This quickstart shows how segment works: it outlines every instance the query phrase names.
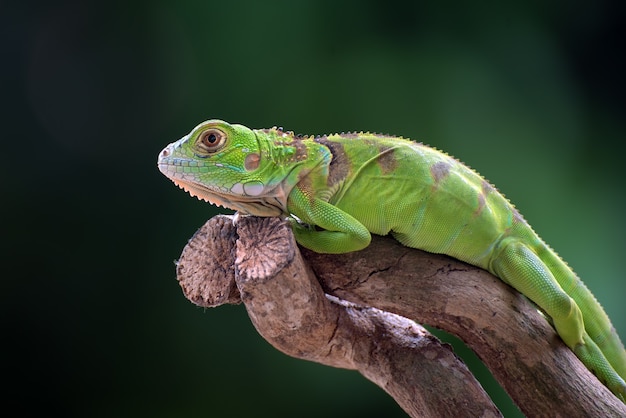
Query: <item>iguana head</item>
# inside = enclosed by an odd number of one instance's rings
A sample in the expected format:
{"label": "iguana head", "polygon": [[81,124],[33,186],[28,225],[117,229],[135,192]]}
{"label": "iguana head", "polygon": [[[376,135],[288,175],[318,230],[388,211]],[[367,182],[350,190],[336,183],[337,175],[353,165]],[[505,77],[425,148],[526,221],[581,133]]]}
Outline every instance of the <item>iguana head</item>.
{"label": "iguana head", "polygon": [[[273,148],[270,143],[272,130],[254,131],[242,125],[233,125],[220,120],[209,120],[198,125],[190,133],[179,140],[170,144],[161,151],[158,158],[159,170],[181,188],[196,197],[216,205],[258,216],[278,216],[287,212],[287,197],[295,182],[290,183],[287,179],[295,166],[277,162]],[[272,129],[276,133],[280,131]]]}

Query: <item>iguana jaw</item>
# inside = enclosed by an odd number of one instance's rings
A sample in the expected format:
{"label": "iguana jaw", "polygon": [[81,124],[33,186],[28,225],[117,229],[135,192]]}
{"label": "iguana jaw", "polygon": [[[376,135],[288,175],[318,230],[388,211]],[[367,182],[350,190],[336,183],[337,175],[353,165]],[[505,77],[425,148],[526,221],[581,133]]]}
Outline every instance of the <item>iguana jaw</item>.
{"label": "iguana jaw", "polygon": [[170,177],[170,179],[180,188],[188,192],[191,196],[215,205],[224,207],[228,208],[227,205],[219,194],[203,185],[191,182],[181,179]]}
{"label": "iguana jaw", "polygon": [[202,184],[178,178],[168,176],[178,187],[184,190],[194,197],[214,205],[223,207],[241,212],[247,214],[264,217],[273,216],[280,216],[286,213],[286,198],[279,187],[275,192],[273,196],[268,197],[250,196],[242,196],[218,192],[209,188]]}

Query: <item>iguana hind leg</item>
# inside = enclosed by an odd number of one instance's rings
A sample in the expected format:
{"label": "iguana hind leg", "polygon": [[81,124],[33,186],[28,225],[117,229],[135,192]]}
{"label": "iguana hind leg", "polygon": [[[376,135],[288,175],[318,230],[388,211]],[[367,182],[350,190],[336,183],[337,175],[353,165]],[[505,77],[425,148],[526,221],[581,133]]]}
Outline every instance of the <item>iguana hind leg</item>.
{"label": "iguana hind leg", "polygon": [[551,317],[557,332],[563,340],[586,366],[590,370],[614,393],[624,401],[626,397],[626,383],[616,372],[597,345],[587,334],[581,311],[576,303],[560,286],[546,265],[532,250],[522,243],[515,241],[504,243],[502,250],[492,262],[491,267],[496,275],[532,300]]}

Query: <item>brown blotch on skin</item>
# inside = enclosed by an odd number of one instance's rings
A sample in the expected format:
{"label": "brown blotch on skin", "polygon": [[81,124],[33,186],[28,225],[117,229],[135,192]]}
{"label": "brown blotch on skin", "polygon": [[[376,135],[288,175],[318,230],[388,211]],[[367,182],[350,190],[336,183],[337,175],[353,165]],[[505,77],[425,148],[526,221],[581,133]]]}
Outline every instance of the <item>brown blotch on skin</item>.
{"label": "brown blotch on skin", "polygon": [[483,180],[481,186],[481,191],[478,195],[478,203],[477,208],[474,212],[474,216],[480,215],[486,205],[487,197],[495,189],[487,181]]}
{"label": "brown blotch on skin", "polygon": [[307,148],[300,137],[294,137],[293,139],[292,146],[296,149],[295,158],[298,162],[304,160],[308,158]]}
{"label": "brown blotch on skin", "polygon": [[387,174],[392,172],[396,169],[398,165],[398,161],[393,147],[383,146],[379,146],[379,155],[376,161],[381,170],[382,174]]}
{"label": "brown blotch on skin", "polygon": [[482,193],[486,196],[492,192],[494,191],[494,187],[487,181],[483,180],[482,183]]}
{"label": "brown blotch on skin", "polygon": [[448,176],[451,166],[450,164],[444,161],[438,161],[430,167],[431,176],[433,177],[435,185],[441,182],[444,178]]}
{"label": "brown blotch on skin", "polygon": [[259,167],[260,161],[261,159],[259,154],[256,153],[252,153],[247,155],[244,161],[244,166],[247,171],[251,171],[255,170]]}
{"label": "brown blotch on skin", "polygon": [[486,205],[486,195],[483,190],[478,195],[478,204],[476,209],[473,214],[474,218],[480,215]]}
{"label": "brown blotch on skin", "polygon": [[330,140],[325,136],[315,138],[315,141],[327,147],[331,154],[332,158],[329,167],[329,173],[327,182],[327,186],[331,187],[345,179],[348,175],[350,171],[350,161],[345,152],[343,145],[339,143]]}
{"label": "brown blotch on skin", "polygon": [[511,205],[512,206],[513,220],[514,223],[519,223],[526,224],[526,221],[516,208]]}

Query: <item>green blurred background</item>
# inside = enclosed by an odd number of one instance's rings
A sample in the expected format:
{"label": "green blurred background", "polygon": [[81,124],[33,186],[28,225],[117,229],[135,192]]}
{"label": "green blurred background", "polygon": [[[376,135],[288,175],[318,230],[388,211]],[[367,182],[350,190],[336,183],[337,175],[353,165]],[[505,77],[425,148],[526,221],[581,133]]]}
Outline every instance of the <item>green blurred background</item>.
{"label": "green blurred background", "polygon": [[[5,405],[17,405],[25,417],[42,407],[60,416],[257,417],[400,417],[405,415],[384,392],[357,374],[292,359],[271,348],[252,328],[242,305],[203,310],[185,301],[175,279],[174,262],[188,239],[217,209],[184,194],[157,171],[157,153],[205,118],[220,118],[254,127],[282,126],[303,134],[367,130],[413,137],[447,151],[480,171],[509,196],[538,232],[570,263],[602,302],[622,337],[626,337],[626,283],[621,262],[625,247],[623,138],[626,130],[624,93],[623,3],[604,1],[433,2],[305,0],[299,1],[218,1],[0,2],[0,25],[3,61],[0,71],[3,95],[1,187],[3,374]],[[515,407],[498,400],[507,416],[516,416]]]}

